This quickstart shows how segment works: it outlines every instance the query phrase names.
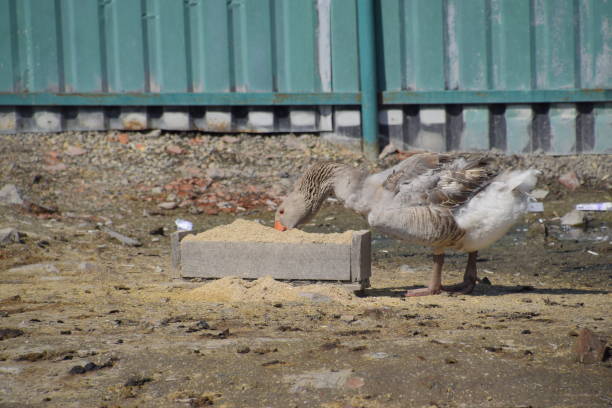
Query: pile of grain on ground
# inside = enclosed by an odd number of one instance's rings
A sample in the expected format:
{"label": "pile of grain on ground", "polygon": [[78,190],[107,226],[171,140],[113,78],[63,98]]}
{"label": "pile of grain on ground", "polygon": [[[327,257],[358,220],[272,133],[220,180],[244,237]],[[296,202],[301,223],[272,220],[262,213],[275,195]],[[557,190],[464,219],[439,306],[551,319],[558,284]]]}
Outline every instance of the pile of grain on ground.
{"label": "pile of grain on ground", "polygon": [[185,241],[211,241],[236,242],[297,243],[344,244],[350,244],[352,240],[353,231],[347,231],[343,233],[333,233],[329,234],[315,233],[308,233],[297,229],[293,229],[282,232],[255,222],[242,219],[238,219],[230,224],[214,228],[195,235],[190,235],[184,238]]}
{"label": "pile of grain on ground", "polygon": [[337,285],[323,284],[315,284],[300,286],[294,286],[290,283],[278,281],[269,276],[265,276],[254,281],[250,281],[234,277],[225,277],[205,284],[200,287],[183,292],[174,296],[174,300],[187,301],[218,302],[266,302],[307,301],[308,297],[303,293],[313,293],[328,297],[330,301],[345,303],[351,303],[357,299],[350,291]]}

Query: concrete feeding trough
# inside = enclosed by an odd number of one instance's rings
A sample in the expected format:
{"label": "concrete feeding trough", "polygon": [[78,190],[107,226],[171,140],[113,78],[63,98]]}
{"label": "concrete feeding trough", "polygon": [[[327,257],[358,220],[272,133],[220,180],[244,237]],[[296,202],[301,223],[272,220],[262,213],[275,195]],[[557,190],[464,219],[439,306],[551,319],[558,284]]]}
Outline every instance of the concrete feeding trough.
{"label": "concrete feeding trough", "polygon": [[[254,222],[238,220],[232,224],[206,231],[200,234],[183,231],[173,233],[171,237],[173,269],[177,278],[219,278],[230,276],[252,279],[268,276],[283,280],[335,281],[347,284],[356,290],[368,287],[371,274],[371,235],[369,231],[350,231],[340,234],[311,234],[297,230],[281,232]],[[238,229],[242,231],[254,231],[251,235],[242,233]]]}

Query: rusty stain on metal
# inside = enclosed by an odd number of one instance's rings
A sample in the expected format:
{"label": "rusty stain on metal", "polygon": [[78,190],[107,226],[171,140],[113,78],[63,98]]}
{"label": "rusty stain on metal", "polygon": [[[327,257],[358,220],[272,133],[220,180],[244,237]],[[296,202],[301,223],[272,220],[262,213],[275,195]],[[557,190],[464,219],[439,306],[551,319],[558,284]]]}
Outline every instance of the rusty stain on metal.
{"label": "rusty stain on metal", "polygon": [[0,117],[0,130],[14,130],[16,127],[16,121],[14,118],[2,119]]}
{"label": "rusty stain on metal", "polygon": [[268,128],[259,128],[251,127],[247,127],[245,128],[241,128],[240,131],[244,133],[255,134],[262,134],[271,133],[272,130]]}
{"label": "rusty stain on metal", "polygon": [[142,130],[146,129],[146,124],[136,119],[129,119],[122,121],[123,128],[127,130]]}
{"label": "rusty stain on metal", "polygon": [[221,121],[212,121],[207,123],[205,129],[202,130],[204,130],[212,132],[222,133],[226,133],[232,131],[232,126],[231,121],[227,122]]}

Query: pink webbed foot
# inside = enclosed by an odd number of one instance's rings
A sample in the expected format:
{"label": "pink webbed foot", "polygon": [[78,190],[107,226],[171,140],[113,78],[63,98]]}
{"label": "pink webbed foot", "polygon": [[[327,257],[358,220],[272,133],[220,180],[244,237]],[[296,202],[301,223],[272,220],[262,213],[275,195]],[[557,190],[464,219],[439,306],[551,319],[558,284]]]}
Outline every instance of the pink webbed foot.
{"label": "pink webbed foot", "polygon": [[408,297],[423,296],[436,295],[441,293],[441,274],[442,268],[444,261],[444,254],[433,254],[434,265],[432,273],[432,277],[428,287],[410,290],[407,291],[404,296]]}
{"label": "pink webbed foot", "polygon": [[406,297],[412,297],[423,296],[436,295],[441,293],[441,289],[434,289],[427,287],[426,288],[422,288],[409,290],[403,295]]}

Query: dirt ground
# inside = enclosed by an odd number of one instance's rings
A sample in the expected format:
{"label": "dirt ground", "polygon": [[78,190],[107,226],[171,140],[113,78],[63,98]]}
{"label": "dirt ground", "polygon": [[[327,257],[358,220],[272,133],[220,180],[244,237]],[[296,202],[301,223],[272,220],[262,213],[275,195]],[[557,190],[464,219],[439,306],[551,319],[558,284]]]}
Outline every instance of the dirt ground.
{"label": "dirt ground", "polygon": [[[571,193],[548,179],[541,186],[549,190],[544,213],[528,214],[506,237],[479,255],[479,277],[488,279],[470,295],[403,298],[404,290],[427,283],[432,261],[426,248],[411,246],[374,234],[372,287],[358,295],[335,283],[310,282],[290,283],[264,278],[251,282],[232,278],[200,282],[171,279],[169,234],[177,217],[192,221],[199,230],[228,223],[238,216],[272,225],[274,204],[298,174],[286,174],[300,157],[359,161],[358,156],[305,139],[284,137],[261,142],[289,146],[289,152],[278,150],[272,159],[261,156],[263,169],[278,159],[277,174],[252,172],[243,186],[245,175],[228,171],[241,161],[239,141],[226,143],[237,153],[231,157],[220,147],[215,167],[200,166],[200,177],[214,179],[223,202],[213,206],[192,196],[167,210],[159,207],[159,202],[173,202],[172,181],[186,176],[166,169],[187,164],[156,160],[159,167],[112,149],[129,147],[100,135],[89,135],[85,141],[73,134],[39,137],[3,136],[1,140],[0,188],[12,182],[36,206],[0,205],[0,228],[15,227],[20,239],[0,246],[0,407],[347,407],[608,407],[612,405],[612,362],[578,363],[573,349],[579,329],[587,327],[603,339],[611,339],[612,272],[611,213],[591,213],[587,229],[560,228],[558,218],[579,203],[612,201],[608,183],[595,180]],[[305,229],[312,232],[336,232],[366,227],[363,219],[329,202]],[[467,256],[448,252],[444,269],[443,282],[460,281]],[[109,236],[104,227],[139,240],[142,246],[127,246]],[[174,135],[165,143],[162,135],[154,141],[165,156],[164,144],[184,140]],[[242,202],[231,195],[244,187],[254,193]],[[206,149],[218,139],[202,139],[196,146]],[[80,144],[86,152],[67,154],[69,146]],[[610,156],[593,159],[594,170]],[[172,160],[190,155],[174,151]]]}

